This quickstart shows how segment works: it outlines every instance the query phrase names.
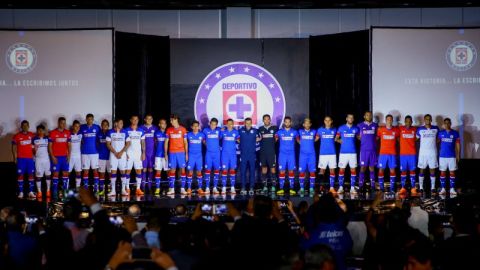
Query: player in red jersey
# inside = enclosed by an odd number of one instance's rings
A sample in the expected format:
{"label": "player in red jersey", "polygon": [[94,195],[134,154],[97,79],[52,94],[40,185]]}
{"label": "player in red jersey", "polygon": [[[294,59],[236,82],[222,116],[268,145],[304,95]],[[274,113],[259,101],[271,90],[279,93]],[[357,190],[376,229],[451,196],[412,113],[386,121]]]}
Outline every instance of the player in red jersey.
{"label": "player in red jersey", "polygon": [[[164,149],[166,154],[165,157],[166,161],[169,165],[167,166],[170,168],[169,177],[169,189],[166,195],[174,195],[175,193],[174,189],[175,175],[177,167],[181,169],[181,179],[182,183],[185,183],[186,177],[185,166],[186,168],[186,162],[188,159],[188,144],[186,135],[187,131],[184,127],[179,124],[179,117],[173,113],[170,118],[170,123],[173,125],[166,130],[166,139],[164,145]],[[186,191],[182,190],[182,193],[186,193]]]}
{"label": "player in red jersey", "polygon": [[393,192],[395,191],[396,165],[396,153],[397,155],[396,146],[397,138],[399,137],[399,133],[397,128],[393,126],[393,116],[389,114],[385,117],[386,125],[379,128],[377,134],[380,141],[380,148],[378,162],[378,169],[379,167],[378,178],[379,184],[382,191],[384,190],[384,171],[388,166],[390,173],[390,191]]}
{"label": "player in red jersey", "polygon": [[401,194],[406,194],[405,184],[407,176],[407,171],[409,172],[411,189],[411,195],[416,197],[417,193],[415,182],[417,161],[416,158],[416,127],[412,127],[412,118],[409,114],[405,117],[404,126],[399,127],[400,135],[399,139],[400,147],[400,160],[401,182],[402,189],[400,191]]}
{"label": "player in red jersey", "polygon": [[34,198],[37,196],[33,193],[34,183],[34,169],[35,171],[33,156],[33,146],[32,141],[34,137],[33,133],[29,131],[29,122],[24,119],[21,123],[21,131],[14,135],[12,142],[12,154],[15,164],[16,162],[18,177],[17,176],[18,184],[18,188],[19,190],[18,195],[19,199],[24,197],[23,191],[24,179],[24,175],[27,174],[29,183],[29,191],[28,195],[30,198]]}
{"label": "player in red jersey", "polygon": [[[66,129],[66,120],[63,116],[58,119],[58,125],[57,129],[51,131],[49,135],[49,149],[50,159],[52,164],[53,180],[53,188],[54,194],[57,192],[59,173],[62,172],[62,177],[63,181],[68,181],[70,150],[71,145],[70,140],[70,131]],[[50,185],[47,182],[47,197],[50,197],[51,195],[49,188]]]}

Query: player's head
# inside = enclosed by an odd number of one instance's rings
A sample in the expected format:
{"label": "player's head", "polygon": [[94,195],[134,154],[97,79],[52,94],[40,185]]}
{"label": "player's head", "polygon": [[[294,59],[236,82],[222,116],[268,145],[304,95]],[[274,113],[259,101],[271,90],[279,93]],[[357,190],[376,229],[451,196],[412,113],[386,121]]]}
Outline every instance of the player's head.
{"label": "player's head", "polygon": [[80,129],[80,122],[78,120],[74,120],[72,124],[71,128],[73,132],[73,133],[77,133]]}
{"label": "player's head", "polygon": [[148,126],[152,125],[153,120],[153,116],[150,114],[146,114],[144,118],[144,121],[147,126]]}
{"label": "player's head", "polygon": [[165,130],[167,126],[167,122],[166,119],[162,118],[159,120],[159,124],[158,125],[161,130]]}
{"label": "player's head", "polygon": [[22,122],[21,120],[21,129],[23,132],[27,132],[29,129],[29,122],[27,120],[23,120]]}
{"label": "player's head", "polygon": [[326,128],[330,128],[332,126],[333,120],[331,117],[332,116],[325,116],[324,119],[324,124]]}
{"label": "player's head", "polygon": [[191,127],[193,132],[197,133],[199,131],[199,127],[200,125],[198,120],[193,120]]}
{"label": "player's head", "polygon": [[37,133],[39,136],[43,137],[45,134],[45,126],[42,124],[41,124],[36,127]]}
{"label": "player's head", "polygon": [[66,121],[65,117],[59,117],[57,122],[58,128],[62,130],[66,128]]}
{"label": "player's head", "polygon": [[132,126],[137,126],[139,121],[139,119],[138,115],[132,115],[130,118],[130,122]]}
{"label": "player's head", "polygon": [[180,120],[178,116],[179,115],[173,114],[171,114],[170,118],[170,122],[172,125],[173,126],[176,128],[179,126],[179,122]]}
{"label": "player's head", "polygon": [[430,114],[426,114],[424,117],[424,121],[425,125],[431,125],[432,121],[432,116]]}
{"label": "player's head", "polygon": [[229,118],[227,121],[227,126],[228,130],[232,130],[234,126],[234,122],[233,119]]}
{"label": "player's head", "polygon": [[371,111],[366,111],[364,114],[364,120],[368,122],[371,122],[373,118],[373,115]]}
{"label": "player's head", "polygon": [[262,118],[263,122],[265,126],[269,126],[271,122],[271,118],[269,114],[264,114]]}
{"label": "player's head", "polygon": [[115,124],[114,125],[116,129],[120,130],[122,129],[124,124],[122,119],[119,118],[115,120]]}
{"label": "player's head", "polygon": [[385,117],[386,125],[390,127],[391,125],[392,127],[393,121],[393,116],[391,114],[387,114]]}
{"label": "player's head", "polygon": [[406,128],[407,127],[411,127],[413,122],[413,120],[411,116],[410,115],[406,115],[404,120]]}
{"label": "player's head", "polygon": [[251,128],[252,126],[252,119],[249,117],[245,119],[245,127],[247,128]]}
{"label": "player's head", "polygon": [[291,118],[290,116],[286,116],[284,119],[284,124],[285,128],[290,128],[292,123]]}
{"label": "player's head", "polygon": [[213,130],[217,128],[218,124],[218,119],[216,118],[211,118],[210,122],[209,124],[211,129]]}
{"label": "player's head", "polygon": [[444,127],[446,130],[450,130],[451,128],[451,119],[449,118],[445,118],[443,122],[444,122]]}
{"label": "player's head", "polygon": [[86,116],[86,122],[88,125],[92,125],[94,122],[94,115],[90,113],[89,112]]}
{"label": "player's head", "polygon": [[312,124],[311,123],[311,119],[307,117],[307,118],[304,119],[303,123],[303,127],[307,130],[309,130],[310,129]]}
{"label": "player's head", "polygon": [[352,125],[354,121],[354,115],[352,113],[348,113],[350,114],[347,114],[346,119],[347,124]]}
{"label": "player's head", "polygon": [[107,119],[103,119],[101,123],[101,127],[103,131],[107,131],[109,128],[109,121]]}

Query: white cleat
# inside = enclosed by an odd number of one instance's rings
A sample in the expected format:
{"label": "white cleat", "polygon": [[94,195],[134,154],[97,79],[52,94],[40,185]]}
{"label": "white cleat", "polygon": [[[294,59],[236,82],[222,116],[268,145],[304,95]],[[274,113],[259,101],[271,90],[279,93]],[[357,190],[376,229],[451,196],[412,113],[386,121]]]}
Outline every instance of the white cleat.
{"label": "white cleat", "polygon": [[210,188],[207,187],[205,190],[205,193],[209,195],[211,194]]}
{"label": "white cleat", "polygon": [[337,192],[337,193],[342,194],[344,193],[344,190],[342,186],[340,186]]}
{"label": "white cleat", "polygon": [[443,187],[439,193],[439,195],[445,195],[446,193],[445,187],[444,189]]}
{"label": "white cleat", "polygon": [[108,192],[108,196],[111,197],[115,197],[116,195],[116,193],[113,189],[112,192],[111,190],[109,194]]}
{"label": "white cleat", "polygon": [[222,187],[221,194],[224,195],[226,194],[226,187]]}
{"label": "white cleat", "polygon": [[213,190],[213,194],[217,195],[220,194],[220,193],[217,188],[218,187],[214,187]]}
{"label": "white cleat", "polygon": [[236,191],[234,187],[231,187],[230,190],[231,195],[232,194],[236,194]]}
{"label": "white cleat", "polygon": [[174,195],[175,193],[175,192],[174,188],[169,188],[167,194],[168,195]]}
{"label": "white cleat", "polygon": [[36,198],[36,197],[35,193],[31,192],[29,192],[28,195],[29,198]]}
{"label": "white cleat", "polygon": [[449,192],[450,194],[450,196],[456,196],[457,194],[457,193],[454,188],[450,188]]}
{"label": "white cleat", "polygon": [[351,187],[350,190],[350,194],[355,195],[357,194],[357,192],[355,188],[356,187]]}
{"label": "white cleat", "polygon": [[125,189],[123,189],[122,192],[122,196],[128,196],[131,194]]}
{"label": "white cleat", "polygon": [[23,192],[21,192],[18,194],[18,198],[19,198],[23,199],[24,195]]}
{"label": "white cleat", "polygon": [[185,189],[186,188],[181,188],[180,193],[182,195],[187,195],[187,193]]}

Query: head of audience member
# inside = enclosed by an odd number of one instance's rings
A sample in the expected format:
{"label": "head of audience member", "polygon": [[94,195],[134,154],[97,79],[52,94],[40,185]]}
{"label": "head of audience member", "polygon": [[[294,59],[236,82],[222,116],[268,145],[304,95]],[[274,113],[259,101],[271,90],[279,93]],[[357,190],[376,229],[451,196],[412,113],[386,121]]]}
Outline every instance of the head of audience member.
{"label": "head of audience member", "polygon": [[94,122],[94,115],[90,113],[86,115],[86,122],[88,126],[91,126]]}
{"label": "head of audience member", "polygon": [[290,129],[292,124],[292,120],[290,116],[286,116],[284,119],[284,126],[286,129]]}
{"label": "head of audience member", "polygon": [[25,230],[26,224],[26,220],[24,214],[18,211],[14,210],[7,216],[6,221],[6,227],[7,231],[21,232],[22,234]]}
{"label": "head of audience member", "polygon": [[133,216],[131,217],[136,217],[140,216],[142,211],[141,210],[140,206],[137,204],[131,204],[133,205],[129,206],[128,211],[128,215]]}
{"label": "head of audience member", "polygon": [[21,123],[21,131],[25,133],[29,131],[29,122],[27,120],[23,120]]}
{"label": "head of audience member", "polygon": [[367,123],[371,123],[373,118],[373,115],[371,111],[366,111],[364,114],[364,119]]}
{"label": "head of audience member", "polygon": [[444,121],[444,126],[445,130],[450,131],[451,129],[451,123],[452,125],[451,120],[450,118],[445,118]]}
{"label": "head of audience member", "polygon": [[144,122],[146,126],[151,126],[153,122],[153,116],[150,114],[146,114],[144,118]]}
{"label": "head of audience member", "polygon": [[216,118],[211,118],[209,125],[211,130],[215,130],[217,128],[218,124],[218,119]]}
{"label": "head of audience member", "polygon": [[73,134],[77,134],[79,132],[80,128],[80,122],[78,120],[74,120],[72,124],[72,128],[71,126],[72,132]]}
{"label": "head of audience member", "polygon": [[45,126],[42,124],[38,125],[36,128],[38,138],[39,137],[44,137],[46,132],[45,130]]}
{"label": "head of audience member", "polygon": [[354,119],[354,115],[352,113],[348,113],[350,114],[347,114],[346,118],[346,122],[349,126],[353,125]]}
{"label": "head of audience member", "polygon": [[80,201],[76,199],[72,198],[68,200],[64,203],[63,210],[63,214],[65,221],[77,222],[79,220],[81,212],[82,212],[82,205]]}
{"label": "head of audience member", "polygon": [[191,126],[192,130],[195,134],[198,133],[200,128],[199,127],[200,123],[199,125],[199,121],[195,120],[193,121]]}
{"label": "head of audience member", "polygon": [[311,126],[312,126],[311,119],[307,117],[308,118],[305,118],[303,122],[303,126],[305,130],[310,130]]}
{"label": "head of audience member", "polygon": [[132,115],[130,118],[131,127],[137,127],[139,122],[139,117],[136,115]]}
{"label": "head of audience member", "polygon": [[333,123],[333,119],[329,116],[325,116],[324,118],[324,122],[325,128],[331,128]]}
{"label": "head of audience member", "polygon": [[269,114],[264,114],[262,118],[264,125],[265,126],[267,127],[270,126],[271,122],[271,118]]}
{"label": "head of audience member", "polygon": [[57,128],[60,130],[64,130],[66,127],[66,121],[65,117],[59,117],[57,123]]}
{"label": "head of audience member", "polygon": [[0,222],[6,222],[7,217],[14,211],[14,208],[12,207],[5,207],[0,210]]}
{"label": "head of audience member", "polygon": [[109,121],[107,119],[103,119],[101,123],[101,128],[103,132],[107,132],[109,129]]}
{"label": "head of audience member", "polygon": [[332,193],[326,193],[325,195],[321,196],[317,202],[313,205],[314,213],[314,219],[316,224],[325,223],[335,223],[339,221],[343,213]]}
{"label": "head of audience member", "polygon": [[179,217],[183,217],[187,216],[187,207],[183,204],[178,204],[175,208],[175,216]]}
{"label": "head of audience member", "polygon": [[166,119],[162,118],[159,121],[158,125],[160,129],[160,130],[165,131],[167,127],[167,123]]}
{"label": "head of audience member", "polygon": [[229,118],[227,121],[227,128],[230,132],[234,127],[234,123],[233,119]]}
{"label": "head of audience member", "polygon": [[410,128],[412,126],[413,122],[413,120],[411,116],[410,115],[406,115],[408,116],[405,116],[404,123],[405,121],[405,127]]}
{"label": "head of audience member", "polygon": [[410,208],[407,206],[403,208],[400,208],[396,207],[389,211],[385,216],[385,222],[386,228],[389,232],[394,234],[397,232],[406,232],[409,226],[408,221],[409,216],[410,218]]}
{"label": "head of audience member", "polygon": [[408,270],[429,270],[433,269],[432,259],[433,257],[433,246],[427,237],[420,239],[416,239],[407,245],[404,250],[404,256],[405,260],[403,269]]}
{"label": "head of audience member", "polygon": [[263,195],[259,195],[254,197],[253,202],[253,206],[254,216],[258,218],[267,219],[271,217],[273,208],[272,199],[269,197]]}
{"label": "head of audience member", "polygon": [[180,120],[178,116],[179,115],[173,114],[170,117],[170,123],[174,128],[178,128],[179,126],[179,122]]}
{"label": "head of audience member", "polygon": [[115,122],[114,127],[116,128],[114,129],[121,130],[123,129],[123,120],[121,119],[116,119]]}
{"label": "head of audience member", "polygon": [[424,117],[424,122],[425,126],[430,127],[432,122],[432,116],[430,114],[426,114]]}
{"label": "head of audience member", "polygon": [[319,244],[311,247],[305,253],[304,258],[305,264],[303,270],[332,270],[336,269],[335,255],[332,250],[329,246],[323,244]]}
{"label": "head of audience member", "polygon": [[252,119],[250,118],[246,118],[245,121],[245,128],[248,129],[252,128]]}
{"label": "head of audience member", "polygon": [[302,214],[306,214],[308,210],[309,206],[308,202],[304,200],[302,201],[298,204],[297,210],[297,214],[302,215]]}
{"label": "head of audience member", "polygon": [[386,123],[386,126],[389,128],[391,128],[393,124],[393,116],[391,114],[387,114],[389,115],[386,115],[385,119]]}

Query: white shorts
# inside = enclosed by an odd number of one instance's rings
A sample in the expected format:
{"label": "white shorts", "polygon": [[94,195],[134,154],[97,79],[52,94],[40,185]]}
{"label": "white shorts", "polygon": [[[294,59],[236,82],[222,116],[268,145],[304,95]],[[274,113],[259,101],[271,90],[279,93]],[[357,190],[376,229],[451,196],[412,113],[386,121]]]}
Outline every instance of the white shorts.
{"label": "white shorts", "polygon": [[322,169],[326,169],[327,167],[330,169],[334,169],[338,166],[337,165],[336,155],[319,155],[319,159],[318,168]]}
{"label": "white shorts", "polygon": [[143,169],[143,163],[141,159],[142,158],[130,158],[128,159],[127,160],[127,170],[131,170],[133,167],[135,170],[139,170]]}
{"label": "white shorts", "polygon": [[438,168],[438,160],[436,155],[419,155],[418,158],[418,168],[423,169],[427,168],[428,166],[431,170],[432,169]]}
{"label": "white shorts", "polygon": [[159,171],[164,170],[164,171],[168,170],[168,167],[165,158],[157,157],[155,157],[155,170]]}
{"label": "white shorts", "polygon": [[439,160],[439,167],[440,171],[447,171],[447,168],[449,171],[453,171],[457,170],[457,165],[456,158],[446,158],[440,157]]}
{"label": "white shorts", "polygon": [[50,160],[47,158],[43,158],[39,159],[36,159],[35,161],[35,165],[36,177],[43,177],[44,175],[49,176],[51,175],[51,167]]}
{"label": "white shorts", "polygon": [[71,172],[74,170],[77,172],[81,172],[82,170],[82,157],[80,156],[71,156],[69,160],[69,172]]}
{"label": "white shorts", "polygon": [[99,165],[98,170],[101,173],[109,172],[111,171],[110,166],[110,161],[108,160],[101,160],[100,158],[98,165]]}
{"label": "white shorts", "polygon": [[347,165],[352,169],[357,167],[357,154],[355,153],[351,153],[347,154],[343,153],[341,153],[340,152],[339,157],[338,167],[343,169],[347,167]]}
{"label": "white shorts", "polygon": [[98,169],[99,154],[82,154],[82,166],[83,170],[94,169]]}
{"label": "white shorts", "polygon": [[112,153],[110,156],[110,161],[109,159],[110,166],[110,170],[114,170],[115,171],[119,170],[122,171],[126,170],[127,163],[126,154],[124,153],[120,159],[116,158]]}

